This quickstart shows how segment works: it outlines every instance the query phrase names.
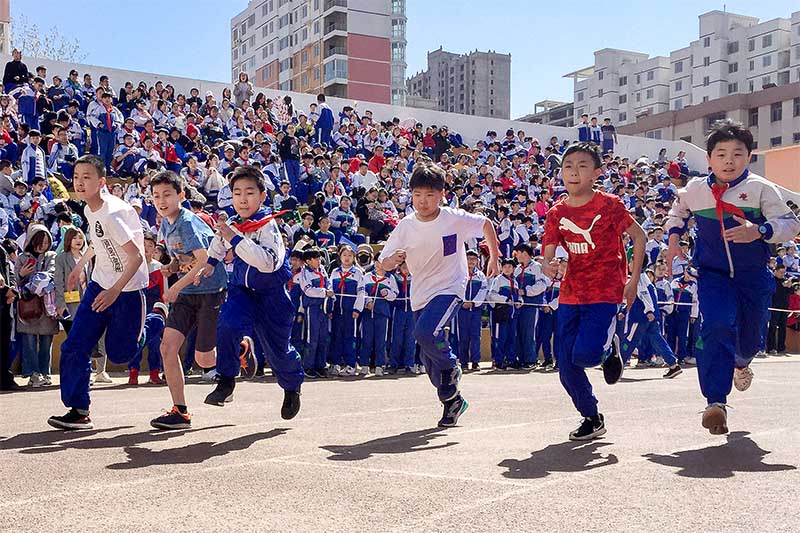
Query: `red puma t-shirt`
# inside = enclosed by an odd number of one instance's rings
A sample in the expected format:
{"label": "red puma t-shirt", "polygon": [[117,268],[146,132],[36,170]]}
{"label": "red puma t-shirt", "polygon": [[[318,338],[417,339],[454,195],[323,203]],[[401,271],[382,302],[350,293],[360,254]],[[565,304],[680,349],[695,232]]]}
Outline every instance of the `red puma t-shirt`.
{"label": "red puma t-shirt", "polygon": [[626,256],[621,234],[635,221],[617,196],[597,191],[591,201],[580,207],[571,207],[563,200],[556,203],[547,214],[544,233],[543,246],[561,244],[569,254],[567,271],[561,286],[559,302],[566,304],[621,303],[623,299],[623,289],[627,279]]}

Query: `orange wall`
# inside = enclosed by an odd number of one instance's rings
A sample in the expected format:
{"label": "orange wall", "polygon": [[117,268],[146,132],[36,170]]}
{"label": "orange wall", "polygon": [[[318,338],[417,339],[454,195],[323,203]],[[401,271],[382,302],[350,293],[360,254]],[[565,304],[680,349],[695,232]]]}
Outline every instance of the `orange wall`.
{"label": "orange wall", "polygon": [[765,177],[775,183],[795,192],[800,192],[800,145],[773,150],[764,153],[765,163]]}

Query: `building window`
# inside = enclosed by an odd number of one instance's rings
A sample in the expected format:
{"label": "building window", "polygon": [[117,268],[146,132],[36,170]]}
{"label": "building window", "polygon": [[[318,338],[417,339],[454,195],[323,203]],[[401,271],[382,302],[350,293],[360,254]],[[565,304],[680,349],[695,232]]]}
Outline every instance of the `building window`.
{"label": "building window", "polygon": [[653,72],[652,70],[647,72],[647,81],[652,81],[654,78],[654,70]]}
{"label": "building window", "polygon": [[577,101],[579,102],[584,100],[584,94],[583,92],[579,92],[578,94],[577,92]]}
{"label": "building window", "polygon": [[314,57],[318,57],[320,53],[320,47],[318,44],[314,46]]}
{"label": "building window", "polygon": [[789,71],[785,71],[783,72],[779,72],[777,78],[777,84],[780,85],[785,85],[789,83],[789,77],[790,73]]}
{"label": "building window", "polygon": [[799,117],[800,115],[800,97],[795,97],[793,100],[793,116],[795,117]]}
{"label": "building window", "polygon": [[675,82],[675,91],[681,91],[682,89],[682,80],[681,82],[680,80]]}
{"label": "building window", "polygon": [[662,137],[662,133],[660,129],[659,130],[655,130],[649,131],[645,133],[646,138],[655,139],[661,139]]}
{"label": "building window", "polygon": [[703,86],[708,86],[710,82],[710,80],[709,76],[704,76],[703,81]]}
{"label": "building window", "polygon": [[757,127],[759,123],[759,108],[750,108],[748,114],[749,116],[748,127]]}
{"label": "building window", "polygon": [[308,75],[305,73],[304,72],[301,76],[301,85],[304,87],[308,85]]}
{"label": "building window", "polygon": [[703,60],[703,66],[707,66],[706,67],[710,65],[710,58],[709,56],[705,56]]}
{"label": "building window", "polygon": [[769,67],[771,64],[771,56],[769,55],[767,55],[762,57],[762,66],[765,67]]}
{"label": "building window", "polygon": [[774,137],[770,138],[770,143],[771,147],[781,146],[782,142],[782,137],[780,136],[776,136],[778,137]]}
{"label": "building window", "polygon": [[772,34],[767,34],[762,37],[762,48],[766,48],[772,46],[773,39],[772,38]]}
{"label": "building window", "polygon": [[749,63],[749,70],[752,71],[754,70],[755,66],[755,62],[754,60],[750,60]]}
{"label": "building window", "polygon": [[729,83],[728,86],[728,94],[732,94],[738,92],[738,82],[733,82],[735,83]]}
{"label": "building window", "polygon": [[750,39],[748,42],[748,51],[750,51],[751,52],[755,50],[755,39]]}
{"label": "building window", "polygon": [[391,61],[405,61],[405,44],[395,42],[391,44]]}
{"label": "building window", "polygon": [[314,70],[313,77],[314,81],[319,80],[320,76],[320,71],[319,67],[316,67]]}
{"label": "building window", "polygon": [[739,42],[737,41],[732,41],[734,42],[729,42],[727,46],[727,50],[728,54],[733,54],[738,52],[739,48]]}
{"label": "building window", "polygon": [[710,37],[705,37],[703,40],[703,47],[708,48],[706,47],[710,47],[711,40]]}
{"label": "building window", "polygon": [[598,97],[602,97],[603,95],[603,90],[604,89],[600,88],[598,90]]}
{"label": "building window", "polygon": [[247,20],[247,24],[248,28],[253,26],[255,23],[255,14],[251,14],[248,18]]}
{"label": "building window", "polygon": [[627,85],[627,76],[623,76],[619,78],[619,86],[621,87]]}
{"label": "building window", "polygon": [[625,104],[627,101],[627,95],[625,94],[621,95],[620,95],[618,100],[619,104]]}
{"label": "building window", "polygon": [[304,50],[301,54],[301,64],[303,65],[307,63],[308,59],[308,55],[307,51]]}
{"label": "building window", "polygon": [[618,122],[625,122],[627,119],[627,113],[625,112],[620,112],[618,116]]}
{"label": "building window", "polygon": [[599,106],[598,109],[598,114],[602,114],[603,112],[603,106]]}
{"label": "building window", "polygon": [[738,72],[738,63],[736,62],[732,63],[729,63],[728,68],[729,74],[732,73]]}
{"label": "building window", "polygon": [[405,22],[402,20],[392,20],[392,38],[400,38],[405,36]]}
{"label": "building window", "polygon": [[683,108],[682,99],[678,98],[680,99],[676,99],[674,103],[674,110],[678,110]]}
{"label": "building window", "polygon": [[640,102],[641,100],[641,92],[637,92],[636,95],[636,102]]}
{"label": "building window", "polygon": [[782,120],[782,102],[778,102],[771,104],[770,109],[771,122],[778,122]]}
{"label": "building window", "polygon": [[751,94],[754,90],[754,82],[755,81],[751,80],[749,82],[749,92],[751,92]]}
{"label": "building window", "polygon": [[599,71],[598,74],[598,80],[603,80],[604,76],[604,72],[603,71]]}
{"label": "building window", "polygon": [[677,73],[681,73],[683,70],[683,62],[681,61],[679,61],[674,64],[674,72]]}
{"label": "building window", "polygon": [[404,0],[392,0],[392,13],[395,14],[402,14],[404,11]]}
{"label": "building window", "polygon": [[646,99],[650,99],[653,98],[654,92],[654,90],[652,89],[647,89],[646,92]]}
{"label": "building window", "polygon": [[702,101],[704,103],[709,101],[709,97],[707,96],[703,96]]}
{"label": "building window", "polygon": [[771,83],[771,76],[766,76],[762,77],[762,88],[763,88]]}
{"label": "building window", "polygon": [[800,143],[800,132],[797,132],[793,133],[793,143],[796,144]]}

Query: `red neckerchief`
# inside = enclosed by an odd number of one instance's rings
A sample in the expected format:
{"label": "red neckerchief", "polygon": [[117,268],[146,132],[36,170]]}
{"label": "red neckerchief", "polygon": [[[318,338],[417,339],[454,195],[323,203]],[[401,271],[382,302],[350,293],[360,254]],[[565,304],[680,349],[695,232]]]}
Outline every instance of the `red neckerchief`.
{"label": "red neckerchief", "polygon": [[387,279],[386,276],[384,276],[380,278],[376,278],[376,276],[372,274],[372,279],[374,284],[373,295],[373,297],[376,297],[381,282]]}
{"label": "red neckerchief", "polygon": [[294,275],[298,272],[292,271],[292,275],[288,281],[287,283],[288,287],[289,292],[290,291],[293,289],[294,283]]}
{"label": "red neckerchief", "polygon": [[506,276],[504,275],[509,281],[511,293],[512,301],[513,299],[515,287],[514,289],[514,277],[512,273],[511,277]]}
{"label": "red neckerchief", "polygon": [[401,274],[403,280],[402,287],[404,297],[408,296],[407,288],[407,284],[408,276]]}
{"label": "red neckerchief", "polygon": [[679,303],[682,292],[689,286],[689,283],[684,284],[684,283],[679,282],[679,289],[678,294],[676,299]]}
{"label": "red neckerchief", "polygon": [[338,291],[341,293],[345,284],[345,280],[352,275],[352,271],[345,272],[340,270],[339,275]]}
{"label": "red neckerchief", "polygon": [[243,233],[255,232],[272,220],[290,211],[288,210],[283,210],[271,215],[270,215],[258,220],[249,220],[232,224],[236,229]]}
{"label": "red neckerchief", "polygon": [[113,131],[112,130],[112,126],[111,113],[112,106],[104,106],[106,111],[106,125],[108,129],[109,132]]}
{"label": "red neckerchief", "polygon": [[325,288],[325,280],[324,273],[320,270],[314,270],[313,273],[319,276],[319,287],[321,288]]}
{"label": "red neckerchief", "polygon": [[723,201],[722,197],[729,186],[728,184],[721,185],[714,183],[711,188],[712,194],[715,200],[715,206],[716,214],[720,223],[721,233],[724,233],[724,213],[732,214],[744,218],[745,216],[744,212],[738,207],[730,203]]}
{"label": "red neckerchief", "polygon": [[523,287],[524,283],[524,274],[527,267],[520,264],[521,268],[522,267],[519,279],[519,286],[522,287]]}

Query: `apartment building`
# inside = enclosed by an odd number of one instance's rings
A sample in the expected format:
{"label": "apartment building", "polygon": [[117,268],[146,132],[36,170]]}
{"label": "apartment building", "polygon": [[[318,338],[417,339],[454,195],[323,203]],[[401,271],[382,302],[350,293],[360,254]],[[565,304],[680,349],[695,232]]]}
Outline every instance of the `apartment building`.
{"label": "apartment building", "polygon": [[526,122],[556,126],[567,127],[572,127],[575,125],[574,116],[574,105],[572,102],[566,103],[558,101],[545,100],[536,103],[534,106],[534,112],[521,117],[515,120]]}

